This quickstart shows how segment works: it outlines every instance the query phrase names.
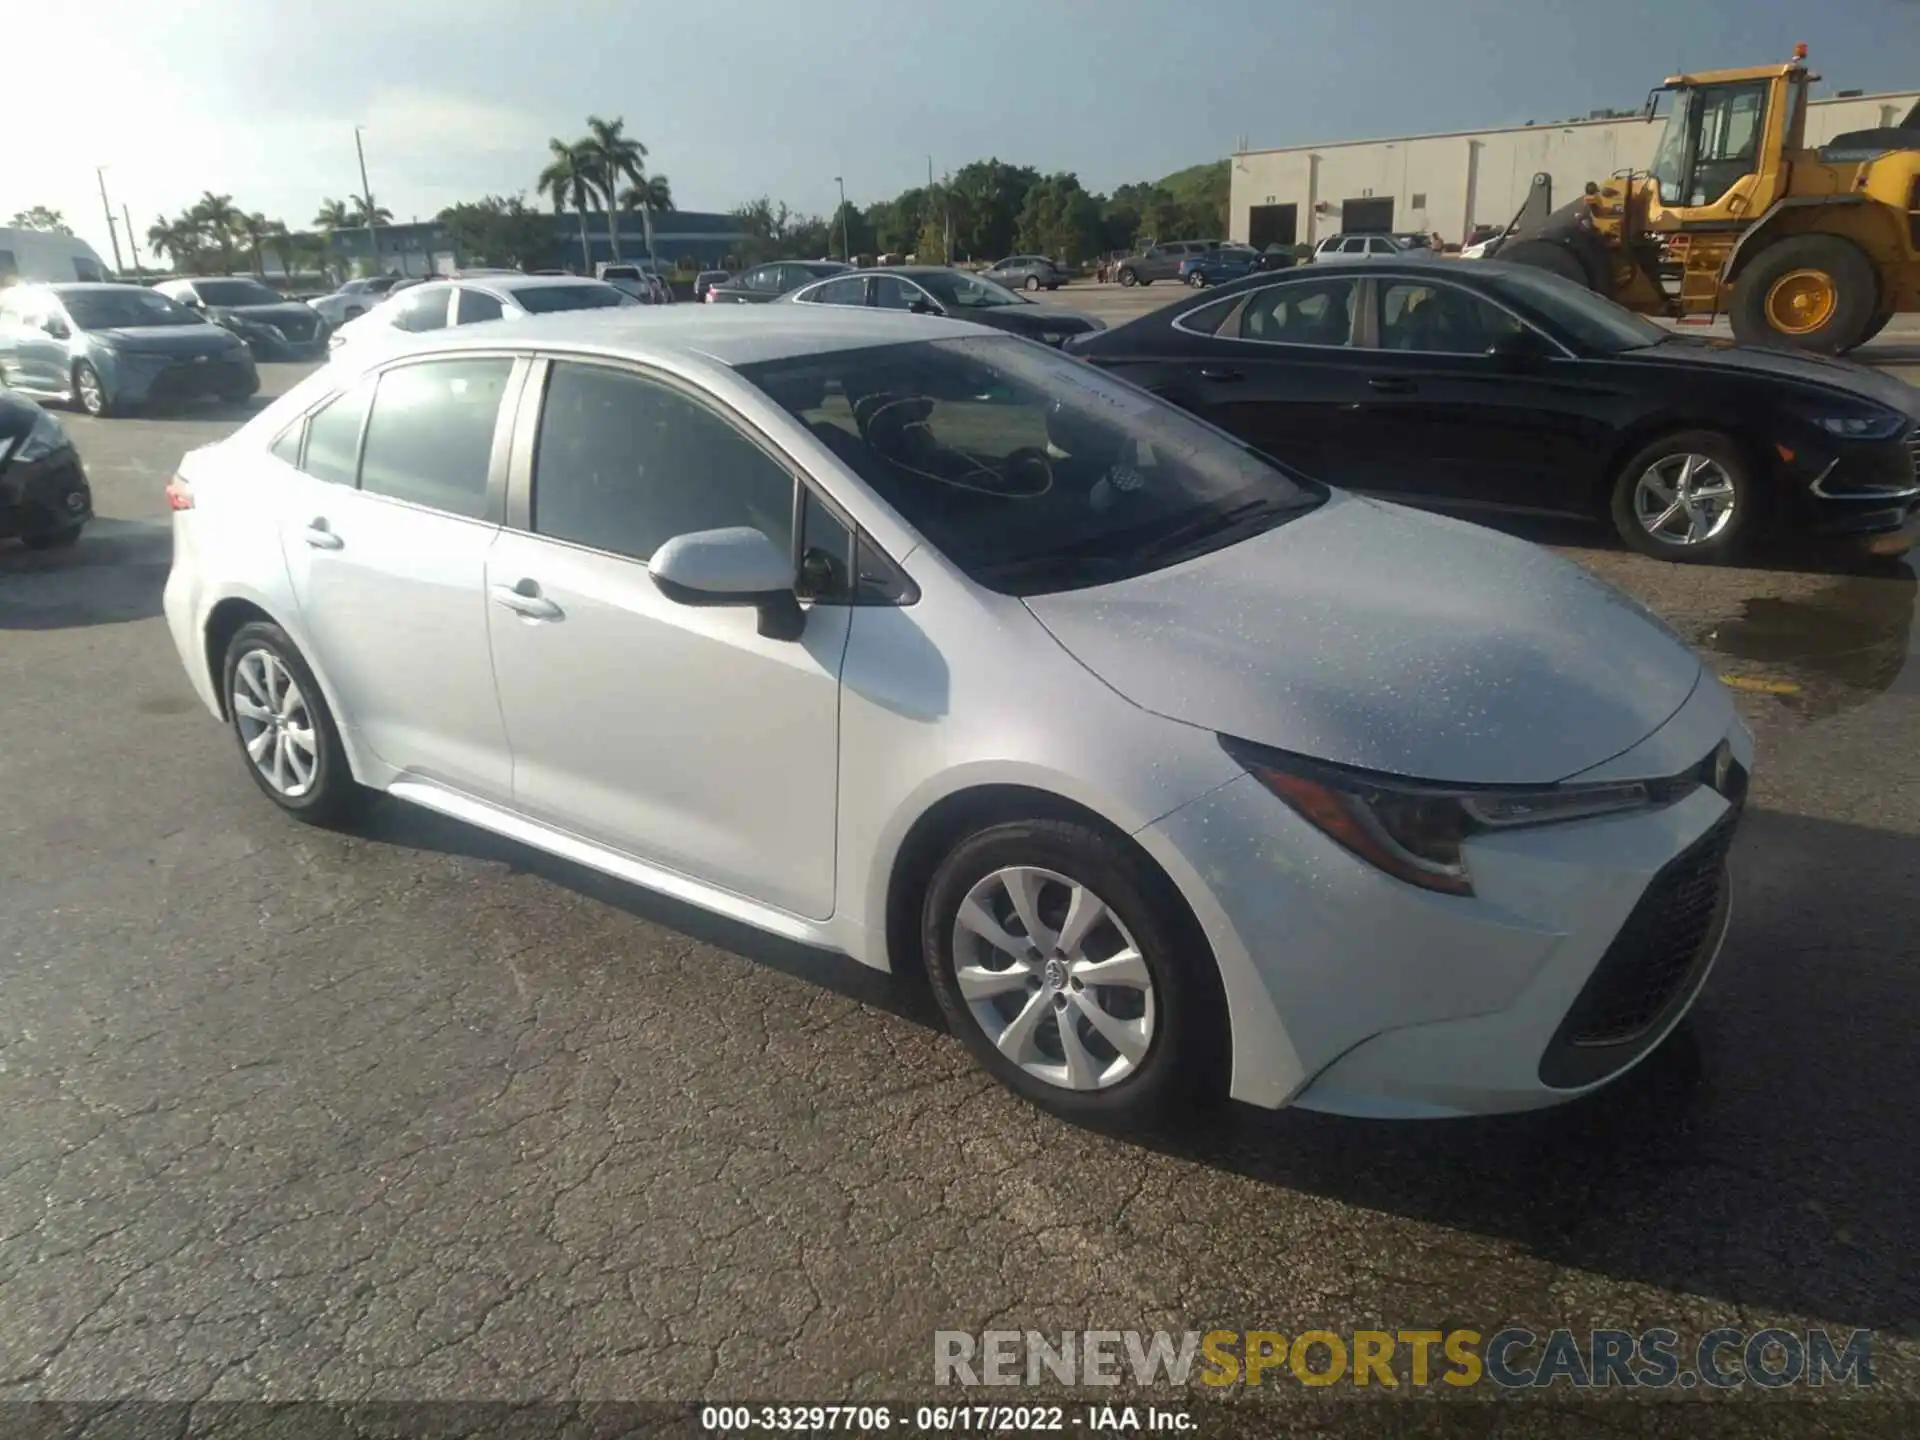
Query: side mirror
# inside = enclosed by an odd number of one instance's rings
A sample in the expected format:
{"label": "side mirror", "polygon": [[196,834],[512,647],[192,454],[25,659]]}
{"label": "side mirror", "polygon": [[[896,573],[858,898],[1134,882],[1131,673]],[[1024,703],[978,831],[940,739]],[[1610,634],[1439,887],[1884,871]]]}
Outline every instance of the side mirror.
{"label": "side mirror", "polygon": [[909,304],[908,308],[912,313],[924,315],[939,313],[934,305],[924,298],[915,298]]}
{"label": "side mirror", "polygon": [[53,338],[64,340],[70,338],[71,332],[66,322],[57,317],[49,316],[42,321],[42,328],[46,334]]}
{"label": "side mirror", "polygon": [[758,633],[771,639],[798,640],[806,620],[794,590],[795,575],[791,559],[760,531],[749,527],[731,527],[683,534],[660,545],[648,563],[648,572],[655,585],[670,601],[691,606],[755,606],[759,613]]}

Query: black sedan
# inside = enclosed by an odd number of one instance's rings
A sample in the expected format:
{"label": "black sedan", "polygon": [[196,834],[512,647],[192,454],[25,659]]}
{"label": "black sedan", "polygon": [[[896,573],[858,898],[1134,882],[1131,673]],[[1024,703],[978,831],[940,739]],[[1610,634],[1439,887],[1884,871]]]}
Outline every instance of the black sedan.
{"label": "black sedan", "polygon": [[821,278],[848,273],[853,267],[843,262],[824,260],[782,260],[761,265],[728,279],[710,284],[704,295],[705,302],[719,304],[729,303],[742,304],[767,303]]}
{"label": "black sedan", "polygon": [[245,341],[256,359],[268,361],[296,361],[325,358],[328,323],[311,306],[287,299],[261,282],[248,277],[207,277],[162,282],[152,287],[200,313]]}
{"label": "black sedan", "polygon": [[32,400],[0,389],[0,538],[19,537],[29,548],[54,548],[73,544],[92,515],[90,489],[76,449],[58,421]]}
{"label": "black sedan", "polygon": [[1069,344],[1069,350],[1208,419],[1266,452],[1335,484],[1436,505],[1579,516],[1609,522],[1635,550],[1671,560],[1718,560],[1767,531],[1859,538],[1878,551],[1911,545],[1920,490],[1920,392],[1865,365],[1680,336],[1543,271],[1486,262],[1441,266],[1383,261],[1363,267],[1319,267],[1249,278]]}
{"label": "black sedan", "polygon": [[1073,337],[1091,335],[1105,328],[1097,319],[1029,300],[982,276],[939,266],[894,266],[857,271],[805,286],[784,298],[790,303],[859,306],[948,316],[996,328],[1056,346]]}

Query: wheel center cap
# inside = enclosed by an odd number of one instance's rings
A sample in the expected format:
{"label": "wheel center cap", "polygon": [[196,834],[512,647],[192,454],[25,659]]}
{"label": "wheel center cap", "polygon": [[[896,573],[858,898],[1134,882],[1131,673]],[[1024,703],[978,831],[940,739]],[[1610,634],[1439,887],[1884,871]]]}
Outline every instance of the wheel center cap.
{"label": "wheel center cap", "polygon": [[1046,961],[1043,971],[1043,980],[1048,988],[1058,990],[1066,987],[1069,977],[1068,964],[1063,958],[1055,957]]}

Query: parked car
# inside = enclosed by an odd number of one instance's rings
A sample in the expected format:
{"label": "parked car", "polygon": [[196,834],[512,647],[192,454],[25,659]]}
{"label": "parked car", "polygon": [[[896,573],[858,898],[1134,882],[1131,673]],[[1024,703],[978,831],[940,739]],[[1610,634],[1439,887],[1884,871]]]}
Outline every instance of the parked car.
{"label": "parked car", "polygon": [[1192,255],[1180,262],[1176,278],[1195,288],[1204,288],[1209,285],[1226,283],[1252,273],[1261,257],[1248,246],[1222,246],[1217,249]]}
{"label": "parked car", "polygon": [[1336,234],[1325,238],[1316,245],[1313,256],[1314,263],[1392,260],[1403,261],[1436,259],[1437,255],[1424,237],[1377,234]]}
{"label": "parked car", "polygon": [[599,266],[600,278],[622,289],[642,303],[655,304],[669,304],[674,302],[669,284],[655,271],[643,266],[621,263],[603,263]]}
{"label": "parked car", "polygon": [[990,280],[985,274],[975,275],[944,266],[898,266],[857,271],[807,285],[781,298],[785,304],[867,307],[963,319],[1058,346],[1069,337],[1104,329],[1103,321],[1032,301]]}
{"label": "parked car", "polygon": [[106,283],[113,279],[111,272],[88,242],[73,236],[17,227],[0,227],[0,287],[18,283]]}
{"label": "parked car", "polygon": [[326,353],[327,325],[309,305],[290,300],[252,277],[208,277],[160,282],[151,288],[206,316],[209,320],[240,337],[259,361],[297,361],[318,358]]}
{"label": "parked car", "polygon": [[248,346],[236,336],[162,294],[146,288],[110,283],[13,286],[0,292],[0,383],[28,394],[72,404],[98,418],[141,404],[212,396],[234,403],[254,395],[260,383]]}
{"label": "parked car", "polygon": [[392,275],[382,275],[348,280],[332,293],[305,302],[320,315],[331,330],[369,310],[390,292],[402,277]]}
{"label": "parked car", "polygon": [[515,273],[456,280],[438,280],[401,290],[366,314],[335,332],[328,343],[336,352],[346,346],[389,338],[396,332],[421,333],[494,320],[517,319],[569,310],[612,308],[640,303],[634,296],[605,281],[573,276],[550,277]]}
{"label": "parked car", "polygon": [[1054,290],[1069,282],[1071,274],[1064,266],[1046,256],[1025,255],[1009,257],[997,262],[981,273],[984,278],[1010,289],[1037,291],[1041,289]]}
{"label": "parked car", "polygon": [[29,397],[0,389],[0,539],[17,538],[31,549],[59,548],[75,544],[92,515],[90,488],[78,452],[60,422]]}
{"label": "parked car", "polygon": [[815,280],[849,272],[854,267],[838,261],[783,260],[761,265],[728,279],[710,284],[704,295],[705,303],[766,303]]}
{"label": "parked car", "polygon": [[1361,272],[1310,267],[1282,277],[1254,277],[1210,298],[1173,305],[1072,345],[1075,353],[1184,406],[1270,454],[1335,484],[1449,506],[1563,514],[1607,522],[1637,551],[1671,560],[1722,560],[1770,529],[1866,539],[1878,549],[1910,544],[1920,488],[1920,390],[1852,362],[1681,337],[1553,274],[1494,260],[1466,266],[1381,261]]}
{"label": "parked car", "polygon": [[723,269],[702,270],[696,275],[692,289],[693,300],[697,303],[705,303],[708,297],[708,292],[714,285],[726,283],[730,278],[730,272]]}
{"label": "parked car", "polygon": [[1119,283],[1127,287],[1178,278],[1180,264],[1188,258],[1219,248],[1220,242],[1216,240],[1195,240],[1151,244],[1141,254],[1125,257],[1118,262],[1115,273]]}
{"label": "parked car", "polygon": [[750,317],[697,308],[433,337],[403,353],[327,365],[227,439],[187,454],[169,488],[175,536],[163,610],[187,676],[261,794],[293,817],[332,821],[378,790],[784,937],[883,969],[925,967],[949,1025],[987,1071],[1060,1112],[1130,1122],[1195,1089],[1360,1114],[1453,1115],[1550,1105],[1605,1084],[1657,1046],[1705,984],[1727,922],[1727,862],[1753,747],[1727,693],[1685,642],[1587,572],[1515,538],[1327,489],[1092,366],[1012,337],[925,317],[782,305]]}

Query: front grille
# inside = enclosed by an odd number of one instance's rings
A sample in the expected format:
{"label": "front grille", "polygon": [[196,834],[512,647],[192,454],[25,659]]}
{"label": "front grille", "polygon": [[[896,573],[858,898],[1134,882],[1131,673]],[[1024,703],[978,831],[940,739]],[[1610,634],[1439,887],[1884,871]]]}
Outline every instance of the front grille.
{"label": "front grille", "polygon": [[226,389],[239,387],[241,382],[240,366],[215,357],[202,360],[184,359],[173,362],[154,379],[148,390],[148,399],[156,401],[178,400],[217,394]]}
{"label": "front grille", "polygon": [[1728,899],[1726,860],[1741,812],[1736,806],[1692,846],[1657,873],[1580,992],[1543,1057],[1539,1071],[1544,1084],[1570,1087],[1594,1082],[1622,1066],[1655,1037],[1661,1023],[1696,984],[1701,968],[1710,960]]}
{"label": "front grille", "polygon": [[296,343],[308,342],[315,338],[319,318],[317,314],[309,316],[285,315],[262,322],[276,330],[289,341]]}
{"label": "front grille", "polygon": [[1906,437],[1906,443],[1913,480],[1920,481],[1920,428],[1917,428]]}

